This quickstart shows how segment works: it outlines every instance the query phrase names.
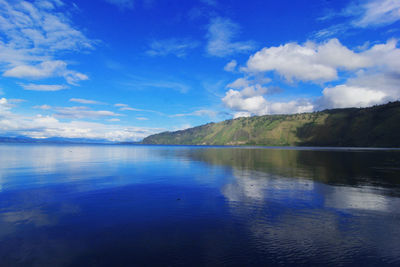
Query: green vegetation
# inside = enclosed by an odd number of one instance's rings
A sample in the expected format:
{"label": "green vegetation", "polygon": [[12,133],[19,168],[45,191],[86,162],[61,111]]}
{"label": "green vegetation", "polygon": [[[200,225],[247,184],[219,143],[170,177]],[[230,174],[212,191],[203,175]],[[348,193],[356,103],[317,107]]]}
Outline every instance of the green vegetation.
{"label": "green vegetation", "polygon": [[334,109],[318,112],[288,115],[273,115],[257,116],[228,120],[218,123],[212,123],[184,130],[173,132],[165,132],[149,136],[142,141],[143,144],[170,144],[193,145],[252,145],[275,146],[323,146],[380,147],[400,147],[400,101],[367,108]]}

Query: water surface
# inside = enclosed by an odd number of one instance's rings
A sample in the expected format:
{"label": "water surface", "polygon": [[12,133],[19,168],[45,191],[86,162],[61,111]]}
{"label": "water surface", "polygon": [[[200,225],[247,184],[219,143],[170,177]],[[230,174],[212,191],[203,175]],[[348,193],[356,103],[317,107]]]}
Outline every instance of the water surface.
{"label": "water surface", "polygon": [[318,149],[291,149],[161,146],[63,145],[2,144],[0,148],[0,266],[95,266],[204,265],[310,265],[400,265],[400,150]]}

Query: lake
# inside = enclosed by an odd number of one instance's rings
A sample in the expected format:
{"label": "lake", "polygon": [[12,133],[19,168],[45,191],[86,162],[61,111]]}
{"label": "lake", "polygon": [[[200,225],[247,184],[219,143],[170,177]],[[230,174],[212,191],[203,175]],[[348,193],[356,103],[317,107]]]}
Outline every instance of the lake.
{"label": "lake", "polygon": [[164,146],[6,144],[0,144],[0,266],[146,266],[153,265],[174,266],[235,265],[239,266],[270,265],[327,265],[331,266],[360,265],[367,266],[400,265],[400,150],[283,148]]}

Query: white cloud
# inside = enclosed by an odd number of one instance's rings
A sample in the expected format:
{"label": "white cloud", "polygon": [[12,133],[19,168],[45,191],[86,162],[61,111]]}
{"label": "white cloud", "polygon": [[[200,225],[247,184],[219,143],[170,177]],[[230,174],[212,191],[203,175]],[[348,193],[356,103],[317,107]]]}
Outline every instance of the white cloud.
{"label": "white cloud", "polygon": [[9,114],[9,110],[10,110],[12,106],[7,99],[3,97],[4,98],[0,98],[0,119],[4,116],[8,115]]}
{"label": "white cloud", "polygon": [[323,95],[317,102],[321,109],[325,108],[363,107],[372,106],[372,105],[385,103],[389,101],[395,101],[400,99],[400,73],[382,73],[360,72],[355,78],[349,79],[346,83],[332,87],[328,87],[323,90]]}
{"label": "white cloud", "polygon": [[112,119],[108,119],[107,121],[112,122],[118,122],[121,120],[117,118],[110,118]]}
{"label": "white cloud", "polygon": [[62,137],[69,138],[79,138],[106,139],[112,141],[138,141],[149,135],[166,130],[159,128],[137,127],[114,125],[75,120],[68,122],[59,121],[55,116],[45,116],[41,115],[27,116],[16,114],[12,112],[12,106],[6,98],[0,98],[0,135],[17,136],[26,136],[34,138]]}
{"label": "white cloud", "polygon": [[39,84],[35,84],[29,83],[31,84],[20,84],[23,88],[24,90],[41,91],[56,91],[63,90],[69,88],[64,85],[51,85]]}
{"label": "white cloud", "polygon": [[268,87],[262,86],[272,81],[268,78],[264,78],[258,76],[254,77],[245,77],[239,78],[226,86],[229,90],[226,93],[222,100],[225,106],[234,111],[234,118],[241,117],[246,117],[254,115],[279,114],[301,113],[313,111],[314,105],[310,100],[300,99],[287,102],[278,102],[268,101],[265,96],[269,94],[274,94],[277,90],[273,87]]}
{"label": "white cloud", "polygon": [[232,60],[226,64],[224,68],[225,71],[231,72],[235,71],[237,65],[237,61],[236,60]]}
{"label": "white cloud", "polygon": [[15,67],[4,72],[2,76],[7,77],[24,78],[39,79],[48,78],[54,76],[61,76],[66,69],[66,63],[60,60],[53,61],[44,61],[39,64],[34,66],[28,65],[19,65]]}
{"label": "white cloud", "polygon": [[122,103],[116,103],[118,104],[114,104],[114,106],[119,108],[120,111],[134,111],[147,112],[154,113],[160,115],[165,115],[164,113],[153,110],[143,109],[134,108],[129,106],[129,105]]}
{"label": "white cloud", "polygon": [[350,107],[363,107],[370,106],[374,104],[382,103],[382,100],[387,96],[384,92],[367,88],[358,87],[345,85],[340,85],[333,87],[323,89],[323,95],[324,101],[328,102],[323,104],[327,107],[341,108]]}
{"label": "white cloud", "polygon": [[250,41],[244,42],[234,42],[233,39],[238,35],[239,31],[239,27],[237,24],[226,18],[217,17],[217,18],[212,19],[209,25],[207,36],[208,42],[207,47],[207,51],[210,55],[219,57],[223,57],[231,55],[237,53],[245,53],[250,51],[254,49],[255,47],[254,43]]}
{"label": "white cloud", "polygon": [[[314,109],[353,107],[364,107],[400,99],[400,50],[397,46],[398,41],[394,39],[382,44],[377,44],[369,48],[364,46],[362,51],[357,53],[344,46],[335,38],[323,43],[308,42],[303,45],[291,43],[276,47],[265,48],[249,58],[246,69],[247,75],[259,75],[265,72],[276,71],[288,81],[297,80],[320,83],[339,79],[339,71],[343,71],[350,77],[342,83],[324,87],[322,97],[315,102]],[[257,83],[246,78],[240,78],[227,86],[231,89],[242,89],[241,91],[235,90],[230,90],[223,99],[224,103],[233,110],[255,114],[275,113],[279,110],[284,110],[277,105],[273,106],[256,90],[249,90]],[[312,105],[302,102],[284,106],[288,109],[287,113],[294,111],[302,112],[309,109]]]}
{"label": "white cloud", "polygon": [[174,126],[172,130],[175,131],[183,130],[188,129],[194,127],[190,124],[185,124],[178,126]]}
{"label": "white cloud", "polygon": [[130,9],[134,8],[134,1],[132,0],[104,0],[109,3],[117,6],[122,9]]}
{"label": "white cloud", "polygon": [[372,26],[376,27],[391,24],[400,20],[400,1],[396,0],[371,0],[367,1],[364,1],[357,5],[352,5],[344,12],[349,15],[353,15],[357,17],[353,22],[353,25],[357,27],[368,27]]}
{"label": "white cloud", "polygon": [[0,0],[0,29],[6,37],[7,43],[1,42],[1,48],[9,48],[14,54],[23,56],[9,62],[18,65],[21,63],[18,59],[26,59],[30,61],[37,56],[46,56],[60,50],[78,50],[84,48],[93,48],[93,42],[72,26],[70,20],[63,14],[56,11],[57,7],[62,5],[62,1],[47,1],[46,5],[44,1],[38,1],[31,3],[25,1],[21,1],[11,4],[4,0]]}
{"label": "white cloud", "polygon": [[330,37],[337,36],[340,34],[345,34],[350,27],[350,24],[348,23],[341,23],[339,24],[334,24],[328,27],[317,31],[312,34],[313,39],[323,40],[326,39]]}
{"label": "white cloud", "polygon": [[56,107],[55,109],[56,113],[54,115],[55,117],[60,118],[65,118],[80,119],[85,118],[96,119],[102,117],[115,117],[122,116],[122,115],[111,111],[103,110],[93,110],[89,109],[86,107]]}
{"label": "white cloud", "polygon": [[400,99],[400,50],[397,46],[397,40],[389,40],[388,43],[375,45],[362,53],[366,57],[374,64],[370,68],[356,72],[355,76],[349,79],[343,84],[332,87],[328,87],[323,90],[323,96],[318,101],[321,108],[363,107],[385,103],[389,101],[395,101]]}
{"label": "white cloud", "polygon": [[129,105],[121,103],[116,103],[118,104],[114,104],[114,106],[119,107],[128,107]]}
{"label": "white cloud", "polygon": [[244,117],[248,117],[252,116],[252,113],[250,112],[242,111],[238,111],[240,112],[235,112],[233,116],[234,120],[236,118]]}
{"label": "white cloud", "polygon": [[362,1],[352,1],[345,9],[338,12],[329,11],[327,14],[317,19],[321,21],[328,20],[339,17],[346,17],[344,22],[332,25],[327,28],[322,29],[314,33],[313,36],[318,39],[327,37],[347,34],[350,31],[359,28],[367,28],[371,27],[376,28],[392,24],[400,20],[400,2],[397,0],[366,0]]}
{"label": "white cloud", "polygon": [[184,57],[187,55],[188,51],[198,47],[199,43],[195,41],[193,41],[186,39],[182,39],[170,38],[172,39],[156,40],[152,41],[149,46],[150,46],[148,50],[145,52],[149,55],[154,56],[165,56],[171,54],[172,54],[178,57]]}
{"label": "white cloud", "polygon": [[243,93],[248,94],[258,95],[270,93],[270,89],[267,88],[262,85],[264,85],[269,83],[272,81],[268,78],[263,78],[257,77],[253,79],[249,77],[245,77],[243,78],[239,78],[234,81],[226,86],[226,88],[233,89],[243,89]]}
{"label": "white cloud", "polygon": [[53,77],[64,77],[68,84],[74,85],[78,85],[78,82],[89,79],[86,75],[72,70],[67,69],[67,65],[64,61],[58,60],[53,61],[45,61],[40,63],[36,65],[19,65],[8,70],[3,73],[3,77],[11,77],[23,79],[43,79]]}
{"label": "white cloud", "polygon": [[86,99],[76,98],[73,98],[69,99],[69,102],[74,102],[84,104],[92,104],[101,105],[105,104],[105,103],[98,101]]}
{"label": "white cloud", "polygon": [[280,114],[285,114],[309,112],[313,111],[314,105],[308,100],[296,100],[288,102],[273,102],[267,101],[263,95],[266,93],[266,89],[257,84],[257,85],[250,86],[246,87],[240,91],[231,89],[227,92],[222,100],[225,105],[232,110],[235,111],[234,117],[245,117],[253,115]]}
{"label": "white cloud", "polygon": [[178,117],[195,116],[201,116],[216,117],[218,113],[215,111],[211,110],[201,109],[202,110],[197,110],[193,112],[189,113],[185,113],[170,115],[170,117]]}
{"label": "white cloud", "polygon": [[[400,100],[400,49],[396,47],[399,41],[392,39],[382,44],[377,44],[371,47],[364,46],[362,51],[357,53],[344,46],[335,38],[323,43],[308,42],[303,45],[291,43],[276,47],[265,48],[249,58],[246,69],[246,76],[238,79],[227,85],[228,91],[222,99],[223,103],[229,108],[242,116],[282,113],[296,113],[331,108],[358,107],[365,107],[390,101]],[[270,102],[264,97],[270,90],[261,86],[260,75],[269,71],[276,71],[289,81],[296,79],[308,82],[317,82],[337,80],[340,73],[345,73],[348,78],[343,82],[323,87],[322,96],[314,101],[306,100],[296,100],[282,103]]]}
{"label": "white cloud", "polygon": [[26,100],[22,99],[7,99],[3,97],[4,98],[0,98],[0,118],[3,116],[7,116],[11,113],[9,111],[18,104],[24,102],[26,102]]}
{"label": "white cloud", "polygon": [[118,125],[108,125],[97,123],[81,121],[61,122],[55,118],[50,116],[41,116],[39,115],[34,117],[18,117],[18,121],[0,120],[0,132],[14,133],[18,135],[28,136],[34,138],[62,137],[67,138],[79,138],[102,139],[113,141],[138,141],[149,135],[162,131],[162,129],[155,128],[135,127],[126,127]]}
{"label": "white cloud", "polygon": [[314,108],[314,104],[308,100],[306,99],[297,99],[299,100],[295,100],[287,102],[270,102],[270,113],[273,114],[288,114],[303,113],[312,112]]}
{"label": "white cloud", "polygon": [[265,98],[261,95],[252,95],[252,96],[244,94],[240,91],[230,89],[222,100],[226,106],[235,111],[240,111],[251,112],[249,113],[260,115],[267,112],[266,108],[268,103]]}
{"label": "white cloud", "polygon": [[63,5],[62,1],[54,0],[45,1],[41,0],[32,2],[22,1],[18,1],[11,3],[4,0],[0,0],[0,30],[3,34],[0,38],[0,67],[5,71],[3,75],[6,77],[11,77],[35,79],[43,79],[51,77],[63,77],[71,84],[76,85],[78,81],[87,79],[87,76],[78,72],[72,70],[68,70],[64,61],[53,59],[63,51],[79,51],[83,49],[92,49],[94,42],[90,40],[81,32],[74,27],[68,17],[58,11],[59,7]]}
{"label": "white cloud", "polygon": [[35,4],[40,7],[44,9],[46,9],[50,10],[54,9],[59,6],[63,6],[65,4],[60,0],[39,0],[35,1]]}
{"label": "white cloud", "polygon": [[245,78],[239,78],[237,79],[233,82],[229,84],[226,86],[227,88],[240,89],[246,87],[250,85],[250,81]]}
{"label": "white cloud", "polygon": [[73,86],[78,86],[80,81],[88,80],[89,79],[87,75],[74,71],[69,70],[65,72],[64,73],[63,75],[68,84],[75,85]]}
{"label": "white cloud", "polygon": [[276,47],[264,48],[250,57],[247,63],[246,71],[251,72],[261,72],[276,71],[288,81],[296,80],[320,82],[334,80],[338,78],[337,69],[350,70],[371,66],[370,60],[363,55],[356,53],[344,46],[336,39],[332,39],[319,45],[313,42],[307,42],[302,45],[295,43],[289,43]]}
{"label": "white cloud", "polygon": [[397,46],[399,41],[395,39],[390,39],[385,43],[381,44],[377,44],[372,47],[368,50],[364,51],[363,54],[367,57],[373,62],[373,66],[381,68],[381,70],[389,71],[393,72],[400,73],[400,50]]}
{"label": "white cloud", "polygon": [[145,117],[144,117],[136,117],[137,121],[138,120],[144,121],[149,119]]}
{"label": "white cloud", "polygon": [[119,110],[124,111],[143,111],[145,110],[133,108],[126,104],[120,103],[115,104],[114,106],[119,108]]}
{"label": "white cloud", "polygon": [[134,108],[127,106],[128,107],[123,107],[119,108],[119,110],[124,111],[142,111],[144,110]]}
{"label": "white cloud", "polygon": [[49,105],[43,104],[45,105],[39,105],[32,107],[36,109],[49,110],[53,108]]}

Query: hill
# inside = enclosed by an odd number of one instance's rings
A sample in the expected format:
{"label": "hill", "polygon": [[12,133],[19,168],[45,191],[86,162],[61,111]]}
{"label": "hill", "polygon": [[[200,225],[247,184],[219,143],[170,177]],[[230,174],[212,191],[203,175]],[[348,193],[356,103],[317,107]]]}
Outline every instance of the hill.
{"label": "hill", "polygon": [[165,144],[188,145],[252,145],[275,146],[317,146],[370,147],[400,147],[400,101],[366,108],[331,109],[318,112],[287,115],[269,115],[237,118],[217,123],[209,123],[201,126],[174,132],[165,132],[146,137],[141,143],[146,144]]}

